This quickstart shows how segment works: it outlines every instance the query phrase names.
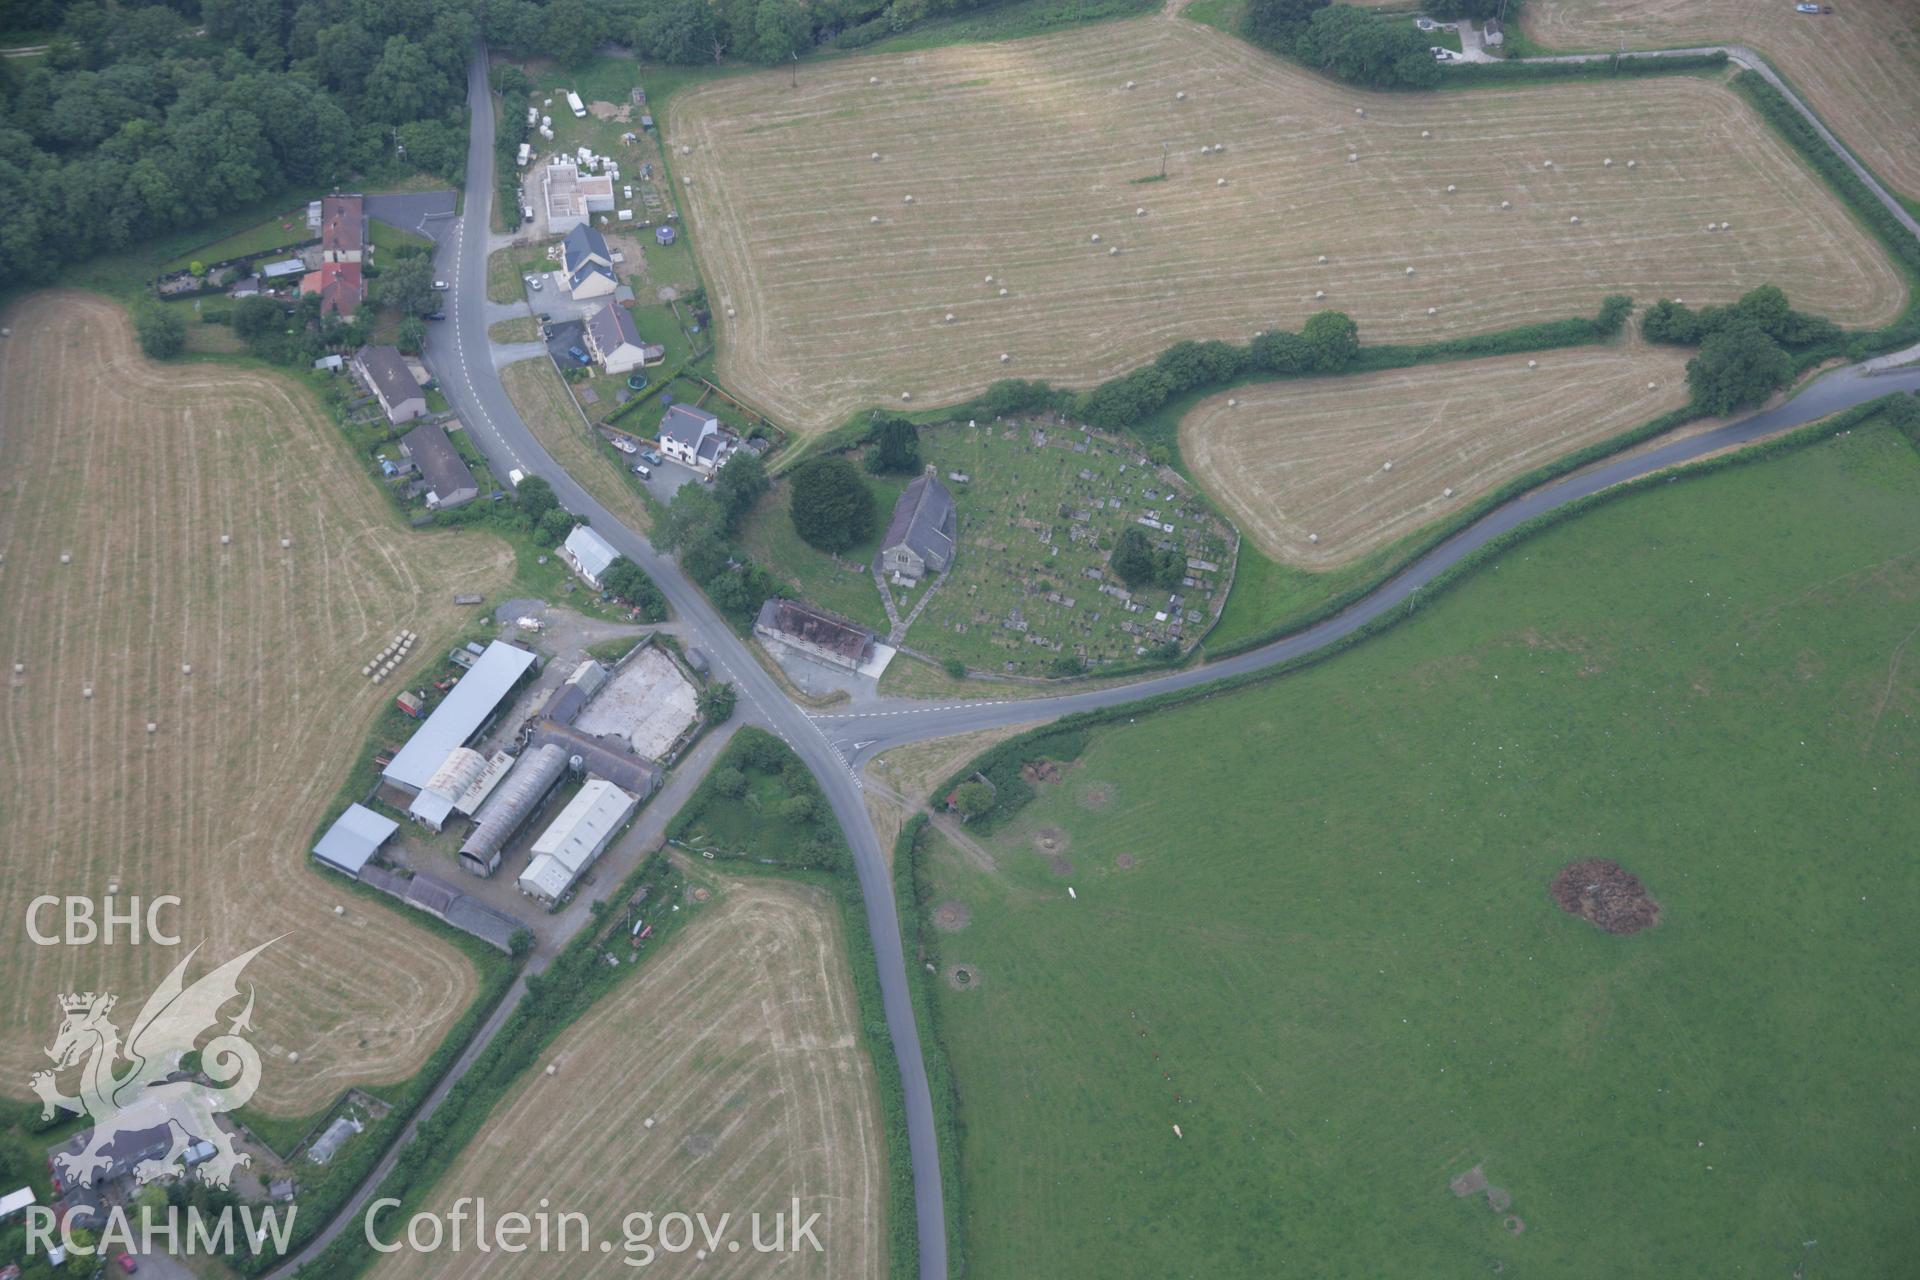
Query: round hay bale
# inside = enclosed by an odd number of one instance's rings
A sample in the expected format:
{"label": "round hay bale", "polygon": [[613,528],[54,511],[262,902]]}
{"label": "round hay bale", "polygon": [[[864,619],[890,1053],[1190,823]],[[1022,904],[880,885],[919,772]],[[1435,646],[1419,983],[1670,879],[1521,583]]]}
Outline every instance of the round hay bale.
{"label": "round hay bale", "polygon": [[1185,91],[1177,91],[1175,95],[1175,101],[1183,101],[1186,99],[1187,95]]}
{"label": "round hay bale", "polygon": [[1130,80],[1126,82],[1124,87],[1128,90],[1133,90],[1136,86],[1134,81]]}
{"label": "round hay bale", "polygon": [[1120,251],[1118,246],[1112,246],[1108,251],[1110,256],[1117,256]]}
{"label": "round hay bale", "polygon": [[223,533],[220,538],[220,542],[222,546],[230,545],[231,541],[231,535]]}
{"label": "round hay bale", "polygon": [[1100,233],[1093,233],[1091,236],[1091,242],[1095,243],[1099,243],[1101,239]]}
{"label": "round hay bale", "polygon": [[876,76],[871,76],[869,80],[869,85],[876,85],[880,84],[880,79]]}
{"label": "round hay bale", "polygon": [[1431,139],[1432,135],[1430,130],[1423,130],[1421,134],[1421,139]]}
{"label": "round hay bale", "polygon": [[1364,108],[1355,107],[1355,115],[1363,117],[1366,115]]}
{"label": "round hay bale", "polygon": [[882,154],[877,151],[871,152],[871,160],[876,161],[880,161],[882,158]]}
{"label": "round hay bale", "polygon": [[1503,200],[1500,205],[1500,209],[1505,210],[1511,210],[1511,205],[1510,201]]}
{"label": "round hay bale", "polygon": [[1629,160],[1627,163],[1627,168],[1632,169],[1637,167],[1637,160]]}
{"label": "round hay bale", "polygon": [[1571,225],[1578,225],[1580,222],[1580,218],[1578,214],[1570,216],[1569,220]]}
{"label": "round hay bale", "polygon": [[1603,161],[1603,167],[1610,168],[1613,164],[1613,160],[1610,158],[1605,158]]}
{"label": "round hay bale", "polygon": [[181,673],[184,675],[191,675],[192,671],[192,665],[189,663],[183,663],[181,667]]}
{"label": "round hay bale", "polygon": [[1544,167],[1550,169],[1555,167],[1554,160],[1548,159],[1543,162]]}
{"label": "round hay bale", "polygon": [[1710,222],[1706,225],[1705,230],[1710,233],[1715,231],[1717,228],[1717,224]]}
{"label": "round hay bale", "polygon": [[71,563],[71,554],[67,552],[62,552],[59,556],[59,563],[63,565]]}
{"label": "round hay bale", "polygon": [[1650,381],[1646,384],[1649,391],[1656,390],[1658,385],[1656,381]]}
{"label": "round hay bale", "polygon": [[1391,472],[1393,468],[1393,463],[1390,461],[1384,462],[1382,468],[1383,472]]}
{"label": "round hay bale", "polygon": [[1316,533],[1310,533],[1308,539],[1310,543],[1315,544],[1319,543],[1319,535]]}
{"label": "round hay bale", "polygon": [[726,310],[726,314],[728,318],[734,318],[736,314],[736,310],[732,307],[728,307]]}
{"label": "round hay bale", "polygon": [[150,721],[146,723],[146,733],[153,734],[157,733],[158,726],[156,722]]}
{"label": "round hay bale", "polygon": [[1318,255],[1318,263],[1323,265],[1328,262],[1328,256],[1324,254]]}
{"label": "round hay bale", "polygon": [[994,283],[994,276],[990,274],[984,277],[984,283],[989,284]]}
{"label": "round hay bale", "polygon": [[83,686],[83,699],[90,700],[93,696],[93,689],[91,685]]}
{"label": "round hay bale", "polygon": [[1720,225],[1720,230],[1727,231],[1731,229],[1731,222],[1723,221]]}
{"label": "round hay bale", "polygon": [[1319,290],[1314,293],[1315,300],[1324,300],[1326,295],[1324,290]]}
{"label": "round hay bale", "polygon": [[881,218],[877,215],[870,216],[869,221],[871,225],[876,225],[881,222]]}
{"label": "round hay bale", "polygon": [[944,323],[952,323],[955,321],[956,317],[954,313],[949,312],[944,314]]}
{"label": "round hay bale", "polygon": [[25,666],[24,662],[15,662],[13,668],[16,675],[24,674]]}
{"label": "round hay bale", "polygon": [[1405,274],[1410,277],[1416,273],[1416,269],[1412,266],[1405,267]]}
{"label": "round hay bale", "polygon": [[1144,217],[1148,214],[1144,207],[1137,207],[1135,213],[1135,217]]}
{"label": "round hay bale", "polygon": [[1457,186],[1453,184],[1449,184],[1446,188],[1447,194],[1455,194],[1457,191]]}
{"label": "round hay bale", "polygon": [[1450,498],[1454,495],[1454,490],[1450,487],[1443,488],[1443,497]]}
{"label": "round hay bale", "polygon": [[1430,317],[1437,315],[1437,307],[1431,306],[1427,310],[1427,315]]}
{"label": "round hay bale", "polygon": [[690,187],[691,185],[691,176],[683,176],[683,186]]}
{"label": "round hay bale", "polygon": [[1527,368],[1531,370],[1537,368],[1537,361],[1530,359],[1527,363]]}
{"label": "round hay bale", "polygon": [[1349,153],[1347,156],[1347,162],[1352,163],[1357,162],[1358,158],[1357,153]]}
{"label": "round hay bale", "polygon": [[1003,297],[1008,296],[1009,292],[1004,286],[998,290],[998,296]]}
{"label": "round hay bale", "polygon": [[1211,148],[1209,145],[1203,144],[1200,149],[1200,154],[1205,155],[1210,154]]}
{"label": "round hay bale", "polygon": [[910,205],[914,203],[914,196],[910,194],[906,194],[903,198],[903,203]]}
{"label": "round hay bale", "polygon": [[1007,353],[1001,353],[999,356],[999,362],[1003,364],[1010,362],[1010,355]]}
{"label": "round hay bale", "polygon": [[1217,179],[1217,186],[1222,187],[1228,185],[1228,181],[1225,177]]}
{"label": "round hay bale", "polygon": [[292,543],[290,538],[282,537],[280,540],[280,545],[282,549],[290,549]]}
{"label": "round hay bale", "polygon": [[691,151],[690,145],[683,144],[680,149],[680,151],[683,156],[690,155]]}
{"label": "round hay bale", "polygon": [[904,391],[901,394],[901,401],[911,401],[911,393]]}

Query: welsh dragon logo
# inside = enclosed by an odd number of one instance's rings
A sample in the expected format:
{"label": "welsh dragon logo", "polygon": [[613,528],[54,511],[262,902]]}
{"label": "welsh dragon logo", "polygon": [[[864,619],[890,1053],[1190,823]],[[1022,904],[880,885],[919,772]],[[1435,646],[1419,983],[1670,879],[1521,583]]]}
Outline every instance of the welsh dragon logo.
{"label": "welsh dragon logo", "polygon": [[[244,1009],[200,1049],[201,1071],[214,1085],[191,1079],[166,1079],[203,1033],[219,1023],[223,1007],[240,996],[240,973],[271,941],[242,954],[187,986],[183,978],[198,948],[181,960],[147,1000],[124,1042],[110,1016],[117,1002],[113,994],[88,992],[59,997],[65,1019],[52,1046],[45,1050],[54,1067],[33,1073],[30,1085],[43,1102],[42,1119],[51,1119],[60,1108],[92,1117],[95,1126],[84,1151],[57,1153],[52,1160],[64,1184],[86,1186],[111,1163],[117,1138],[167,1130],[169,1145],[164,1154],[138,1162],[133,1172],[140,1186],[177,1170],[192,1143],[204,1140],[215,1152],[193,1170],[206,1185],[227,1188],[235,1167],[250,1162],[250,1157],[234,1150],[231,1139],[215,1122],[215,1115],[242,1107],[258,1088],[262,1065],[256,1049],[238,1033],[250,1030],[255,997],[249,983]],[[80,1072],[78,1096],[63,1093],[57,1077],[77,1066]]]}

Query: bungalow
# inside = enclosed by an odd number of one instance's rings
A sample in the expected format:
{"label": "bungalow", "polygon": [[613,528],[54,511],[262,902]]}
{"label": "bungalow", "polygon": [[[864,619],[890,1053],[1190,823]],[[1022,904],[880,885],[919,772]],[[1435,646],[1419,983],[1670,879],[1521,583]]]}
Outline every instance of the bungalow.
{"label": "bungalow", "polygon": [[322,298],[321,315],[337,315],[350,320],[366,295],[362,269],[358,261],[325,261],[318,269],[303,276],[301,282],[301,294],[317,294]]}
{"label": "bungalow", "polygon": [[604,538],[587,526],[581,525],[573,529],[560,549],[561,558],[590,586],[599,590],[602,586],[601,577],[620,555]]}
{"label": "bungalow", "polygon": [[716,417],[684,404],[673,404],[663,417],[658,432],[660,450],[665,456],[710,476],[727,462],[740,445],[739,437],[722,426]]}
{"label": "bungalow", "polygon": [[925,473],[909,484],[898,498],[875,565],[881,572],[916,581],[929,571],[944,573],[949,567],[956,547],[957,513],[952,493],[937,479],[933,466],[927,466]]}
{"label": "bungalow", "polygon": [[323,264],[360,264],[367,260],[370,235],[364,199],[361,195],[332,194],[324,197],[320,203],[320,230]]}
{"label": "bungalow", "polygon": [[636,368],[656,365],[665,360],[665,348],[659,345],[646,343],[641,337],[631,313],[619,304],[609,302],[586,323],[585,340],[587,349],[609,374],[626,374]]}
{"label": "bungalow", "polygon": [[456,507],[478,497],[477,481],[442,427],[436,423],[425,423],[415,428],[400,439],[401,448],[417,467],[424,483],[427,507],[436,509]]}
{"label": "bungalow", "polygon": [[1484,25],[1484,44],[1491,48],[1501,48],[1504,43],[1503,25],[1498,18],[1488,18]]}
{"label": "bungalow", "polygon": [[554,160],[542,172],[543,199],[550,233],[564,234],[587,225],[593,212],[610,212],[614,209],[613,181],[610,176],[581,175],[577,164],[568,160]]}
{"label": "bungalow", "polygon": [[378,399],[390,423],[395,425],[424,416],[427,411],[426,398],[420,384],[397,349],[391,346],[369,346],[361,349],[353,358],[354,371]]}
{"label": "bungalow", "polygon": [[619,285],[613,269],[612,254],[603,235],[589,226],[577,225],[566,236],[562,244],[562,273],[567,291],[576,299],[600,297],[613,292]]}

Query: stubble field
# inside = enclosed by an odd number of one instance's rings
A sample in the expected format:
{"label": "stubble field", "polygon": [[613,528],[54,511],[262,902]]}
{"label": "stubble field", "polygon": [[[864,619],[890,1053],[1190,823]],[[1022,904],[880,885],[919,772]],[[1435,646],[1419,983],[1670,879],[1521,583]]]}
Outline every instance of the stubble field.
{"label": "stubble field", "polygon": [[[445,1212],[459,1196],[484,1197],[491,1213],[571,1210],[586,1214],[597,1237],[612,1239],[613,1250],[568,1256],[564,1274],[575,1277],[635,1275],[622,1246],[622,1220],[629,1212],[732,1214],[737,1253],[723,1245],[701,1262],[688,1253],[655,1257],[645,1274],[733,1277],[770,1274],[858,1279],[885,1275],[885,1155],[873,1071],[858,1034],[859,1017],[835,908],[824,890],[756,877],[716,881],[715,899],[633,978],[572,1027],[541,1057],[542,1067],[506,1098],[431,1196],[428,1211]],[[423,1280],[556,1275],[554,1255],[478,1253],[397,1254],[372,1274]],[[803,1218],[817,1212],[821,1250],[771,1258],[751,1250],[747,1215],[789,1212],[797,1195]]]}
{"label": "stubble field", "polygon": [[[248,971],[258,990],[254,1041],[267,1063],[255,1104],[281,1115],[322,1107],[347,1084],[392,1082],[417,1070],[477,989],[470,962],[395,910],[374,909],[308,867],[307,847],[388,693],[360,678],[359,666],[399,628],[418,629],[429,653],[457,627],[450,594],[502,586],[512,567],[506,548],[478,535],[410,536],[384,505],[312,398],[273,375],[221,365],[157,367],[139,355],[123,311],[98,297],[67,293],[30,296],[4,313],[13,335],[0,341],[0,592],[0,656],[9,685],[0,712],[0,841],[9,863],[0,891],[8,985],[0,1004],[0,1074],[20,1096],[59,1024],[58,993],[107,989],[118,993],[123,1028],[159,978],[196,944],[206,966],[285,933]],[[23,929],[28,901],[39,894],[103,896],[116,878],[122,897],[178,894],[184,906],[168,916],[184,945],[33,946]]]}
{"label": "stubble field", "polygon": [[1805,15],[1795,12],[1791,1],[1701,0],[1681,6],[1656,0],[1532,0],[1521,9],[1523,30],[1531,39],[1553,48],[1582,51],[1616,49],[1624,38],[1627,48],[1658,48],[1710,42],[1742,42],[1767,55],[1829,125],[1882,179],[1910,198],[1920,199],[1920,13],[1909,0],[1846,0],[1828,14]]}
{"label": "stubble field", "polygon": [[1226,507],[1240,530],[1271,557],[1290,565],[1319,572],[1345,565],[1441,516],[1457,512],[1505,482],[1555,458],[1623,432],[1687,403],[1686,351],[1635,343],[1458,362],[1355,376],[1262,383],[1207,398],[1185,416],[1180,425],[1181,453],[1207,492]]}
{"label": "stubble field", "polygon": [[1801,307],[1849,324],[1884,324],[1904,308],[1907,288],[1879,247],[1728,88],[1693,77],[1416,95],[1365,94],[1311,76],[1209,28],[1153,17],[1036,39],[844,60],[806,71],[793,89],[785,72],[726,79],[672,99],[669,138],[721,327],[720,377],[784,423],[820,430],[866,404],[953,402],[1009,375],[1083,386],[1142,364],[1177,339],[1239,339],[1332,306],[1354,315],[1367,341],[1429,340],[1593,311],[1609,292],[1715,302],[1772,281]]}

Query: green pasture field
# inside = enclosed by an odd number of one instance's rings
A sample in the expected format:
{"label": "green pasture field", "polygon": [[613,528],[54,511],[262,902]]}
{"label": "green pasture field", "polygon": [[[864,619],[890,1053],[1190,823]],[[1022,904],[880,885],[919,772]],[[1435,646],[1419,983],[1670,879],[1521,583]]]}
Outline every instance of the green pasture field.
{"label": "green pasture field", "polygon": [[[1202,1275],[1211,1277],[1895,1275],[1910,1269],[1920,1134],[1919,864],[1912,855],[1920,814],[1920,456],[1888,427],[1870,426],[1796,452],[1630,495],[1519,543],[1395,630],[1300,674],[1096,730],[1082,755],[1026,809],[965,852],[929,833],[921,862],[937,1026],[958,1084],[961,1228],[969,1276]],[[1653,929],[1618,937],[1560,910],[1547,890],[1558,869],[1583,858],[1611,858],[1642,879],[1661,911]],[[1450,1194],[1449,1181],[1476,1167],[1508,1200]]]}

